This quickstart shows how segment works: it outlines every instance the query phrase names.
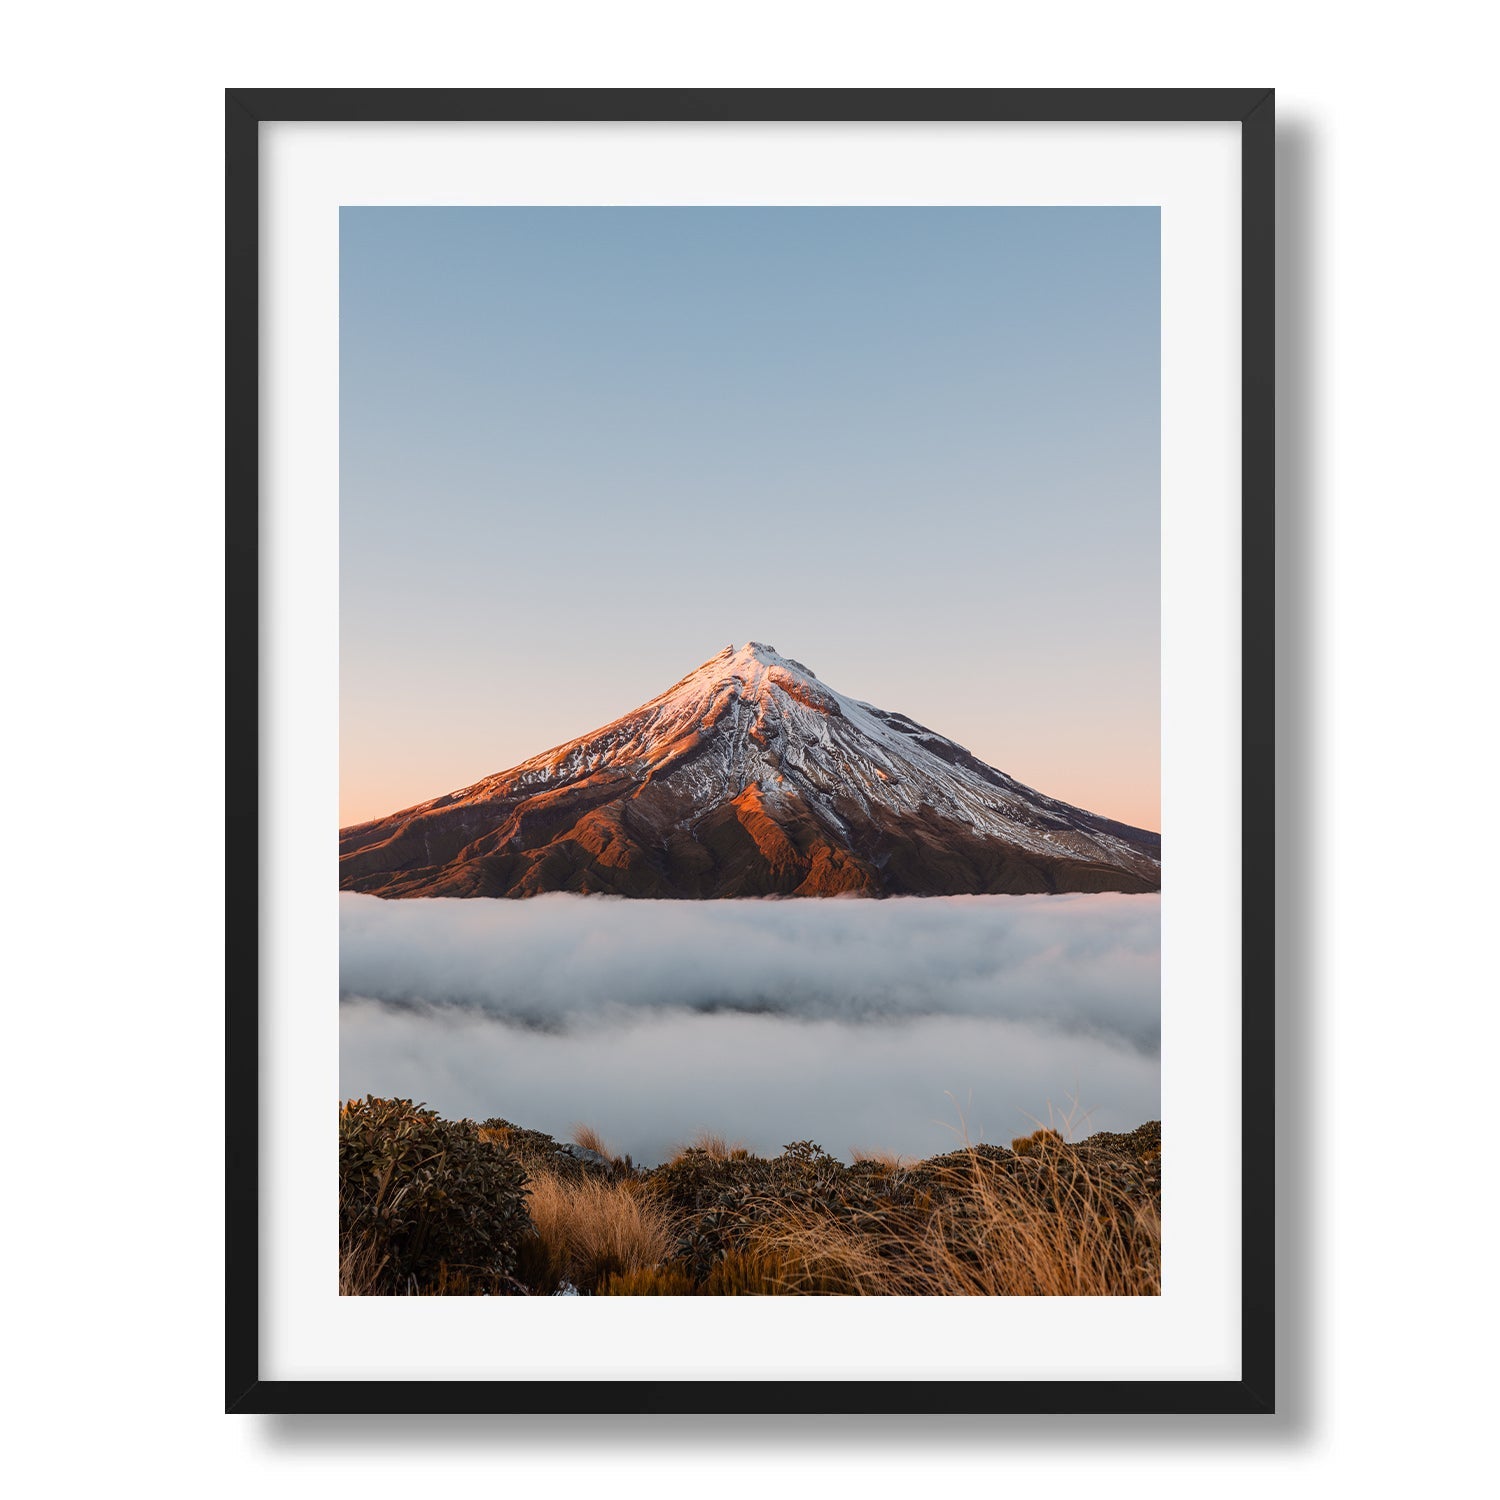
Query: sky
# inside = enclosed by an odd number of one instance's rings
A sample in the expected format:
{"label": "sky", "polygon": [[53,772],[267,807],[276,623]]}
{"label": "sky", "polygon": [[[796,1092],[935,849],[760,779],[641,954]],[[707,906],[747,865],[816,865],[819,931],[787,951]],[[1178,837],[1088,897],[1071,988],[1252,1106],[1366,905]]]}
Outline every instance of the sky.
{"label": "sky", "polygon": [[609,722],[660,692],[728,644],[759,640],[804,663],[835,690],[913,717],[1039,791],[1136,825],[1159,830],[1159,215],[1155,208],[378,208],[341,209],[341,826],[383,815],[456,789]]}

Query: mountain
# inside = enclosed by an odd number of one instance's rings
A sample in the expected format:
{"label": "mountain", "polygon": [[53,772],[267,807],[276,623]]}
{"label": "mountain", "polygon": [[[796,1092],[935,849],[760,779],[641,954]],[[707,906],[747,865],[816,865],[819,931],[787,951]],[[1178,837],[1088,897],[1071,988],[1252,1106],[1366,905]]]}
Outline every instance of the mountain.
{"label": "mountain", "polygon": [[1088,813],[1035,792],[907,717],[840,695],[797,662],[754,642],[722,651],[661,695],[599,730],[451,794],[340,832],[340,888],[386,896],[526,896],[561,890],[652,898],[1141,891],[1160,889],[1160,836]]}

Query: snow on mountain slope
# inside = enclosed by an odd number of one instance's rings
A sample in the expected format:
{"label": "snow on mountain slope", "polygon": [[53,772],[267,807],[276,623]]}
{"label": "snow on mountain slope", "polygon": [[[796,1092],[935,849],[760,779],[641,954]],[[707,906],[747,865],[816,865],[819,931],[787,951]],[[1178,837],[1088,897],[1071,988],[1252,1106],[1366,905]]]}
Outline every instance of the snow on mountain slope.
{"label": "snow on mountain slope", "polygon": [[1159,838],[1038,794],[912,720],[834,692],[806,667],[757,642],[723,650],[661,695],[605,727],[445,797],[341,833],[341,887],[390,895],[527,895],[562,889],[663,897],[786,894],[946,894],[987,891],[1159,889]]}

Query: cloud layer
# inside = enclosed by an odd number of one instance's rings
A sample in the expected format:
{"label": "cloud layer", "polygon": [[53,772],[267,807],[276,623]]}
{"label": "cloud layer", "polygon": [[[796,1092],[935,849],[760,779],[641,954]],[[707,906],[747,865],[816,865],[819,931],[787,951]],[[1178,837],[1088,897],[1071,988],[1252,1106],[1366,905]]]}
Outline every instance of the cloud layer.
{"label": "cloud layer", "polygon": [[1145,896],[993,897],[913,900],[661,903],[553,896],[524,901],[404,901],[342,896],[341,1092],[413,1096],[452,1116],[501,1116],[563,1136],[583,1120],[641,1161],[657,1160],[700,1128],[712,1128],[765,1153],[807,1136],[842,1154],[859,1145],[924,1156],[953,1147],[958,1133],[1003,1142],[1079,1102],[1089,1113],[1074,1132],[1130,1128],[1159,1114],[1159,900]]}
{"label": "cloud layer", "polygon": [[1152,896],[1062,896],[816,901],[649,902],[553,895],[522,901],[384,900],[346,893],[341,900],[341,989],[344,999],[369,999],[405,1008],[461,1007],[521,1026],[562,1031],[655,1011],[732,1012],[855,1022],[947,1015],[1010,1020],[1042,1027],[1092,1033],[1152,1054],[1159,1044],[1159,899]]}
{"label": "cloud layer", "polygon": [[598,1128],[613,1148],[653,1164],[705,1127],[767,1155],[794,1140],[811,1138],[842,1157],[858,1146],[922,1157],[955,1148],[963,1136],[1004,1143],[1082,1105],[1072,1135],[1131,1128],[1160,1114],[1158,1058],[1104,1039],[972,1017],[931,1017],[885,1024],[801,1021],[770,1015],[654,1013],[624,1025],[554,1034],[497,1024],[474,1011],[413,1012],[355,1000],[342,1009],[341,1093],[410,1096],[451,1117],[503,1117],[565,1138],[579,1121]]}

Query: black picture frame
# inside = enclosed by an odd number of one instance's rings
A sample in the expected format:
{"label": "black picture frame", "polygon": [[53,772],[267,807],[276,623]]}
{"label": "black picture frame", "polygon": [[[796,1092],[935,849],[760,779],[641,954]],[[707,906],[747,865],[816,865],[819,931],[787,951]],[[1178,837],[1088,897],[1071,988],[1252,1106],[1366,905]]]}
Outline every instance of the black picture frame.
{"label": "black picture frame", "polygon": [[[1274,90],[1264,89],[755,89],[751,90],[261,89],[226,89],[226,773],[237,794],[228,800],[226,884],[226,1412],[252,1413],[462,1413],[571,1411],[745,1413],[1269,1413],[1275,1410],[1274,1117]],[[830,1381],[555,1381],[262,1380],[259,1371],[259,869],[243,852],[260,846],[258,767],[260,669],[259,556],[259,125],[276,121],[648,121],[937,121],[1238,122],[1241,128],[1242,830],[1241,1376],[1238,1380]]]}

